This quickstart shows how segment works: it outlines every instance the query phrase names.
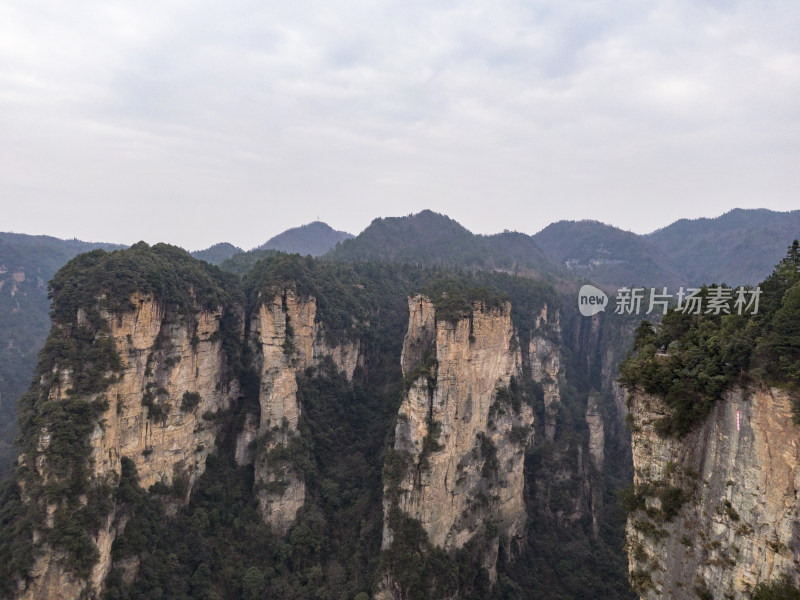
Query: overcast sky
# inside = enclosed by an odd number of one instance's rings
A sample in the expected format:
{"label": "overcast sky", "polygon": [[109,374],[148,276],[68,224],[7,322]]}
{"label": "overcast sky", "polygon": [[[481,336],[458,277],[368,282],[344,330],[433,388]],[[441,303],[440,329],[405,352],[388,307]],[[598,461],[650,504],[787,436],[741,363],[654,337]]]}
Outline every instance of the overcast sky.
{"label": "overcast sky", "polygon": [[514,229],[532,234],[555,220],[592,218],[643,234],[682,217],[716,216],[734,207],[800,209],[800,3],[788,1],[733,2],[608,0],[586,2],[486,1],[257,1],[139,0],[135,2],[30,0],[0,0],[0,230],[129,243],[167,241],[195,250],[225,240],[249,249],[284,229],[317,219],[357,234],[375,217],[404,215],[428,208],[447,214],[477,233]]}

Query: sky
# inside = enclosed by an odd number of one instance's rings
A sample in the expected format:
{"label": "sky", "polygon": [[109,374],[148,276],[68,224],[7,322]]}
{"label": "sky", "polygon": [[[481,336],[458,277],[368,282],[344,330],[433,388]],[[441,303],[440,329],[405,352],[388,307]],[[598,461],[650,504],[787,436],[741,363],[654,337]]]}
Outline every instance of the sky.
{"label": "sky", "polygon": [[532,234],[559,219],[594,219],[643,234],[681,218],[714,217],[734,208],[800,209],[800,3],[784,1],[682,1],[602,0],[569,2],[442,0],[297,2],[174,0],[100,1],[0,0],[0,230],[123,243],[168,241],[194,251],[224,240],[249,249],[290,227],[320,219],[337,229],[358,233],[377,217],[407,215],[427,208],[449,215],[477,234],[513,229]]}

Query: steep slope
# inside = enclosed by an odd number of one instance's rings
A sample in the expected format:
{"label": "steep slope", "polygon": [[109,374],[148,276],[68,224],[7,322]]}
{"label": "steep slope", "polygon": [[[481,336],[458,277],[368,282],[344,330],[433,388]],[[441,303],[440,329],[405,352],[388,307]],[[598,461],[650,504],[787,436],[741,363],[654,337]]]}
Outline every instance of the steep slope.
{"label": "steep slope", "polygon": [[684,282],[682,275],[673,265],[669,253],[663,251],[647,240],[631,232],[627,232],[595,221],[561,221],[550,225],[532,237],[550,260],[574,274],[600,284],[615,286],[666,286],[671,288]]}
{"label": "steep slope", "polygon": [[653,426],[668,409],[659,398],[636,391],[631,398],[635,477],[637,492],[644,507],[634,512],[628,523],[631,577],[642,598],[680,598],[706,594],[711,598],[749,599],[758,585],[789,574],[797,586],[800,582],[797,569],[800,555],[797,533],[800,522],[800,506],[795,499],[800,491],[800,450],[797,446],[798,427],[792,421],[792,407],[800,397],[772,388],[750,386],[733,388],[718,402],[701,427],[681,439],[661,438]]}
{"label": "steep slope", "polygon": [[404,328],[407,321],[405,296],[424,274],[415,269],[324,263],[295,255],[278,254],[259,264],[243,281],[248,300],[246,343],[243,347],[242,398],[235,412],[222,421],[221,452],[211,457],[189,505],[172,519],[147,504],[137,509],[119,542],[114,566],[108,581],[109,593],[121,598],[135,598],[165,589],[190,597],[250,598],[255,597],[299,598],[308,596],[353,597],[369,591],[380,549],[381,452],[396,406],[396,390],[401,378],[399,360]]}
{"label": "steep slope", "polygon": [[[327,357],[350,380],[359,362],[359,341],[349,341],[333,346],[327,345],[323,327],[316,319],[317,303],[313,296],[298,297],[294,287],[274,288],[261,291],[258,300],[258,310],[251,315],[250,336],[260,380],[260,422],[254,436],[262,442],[255,456],[255,487],[263,517],[279,535],[287,532],[305,499],[305,485],[301,478],[291,470],[289,462],[280,458],[281,454],[296,440],[301,409],[298,399],[297,374],[312,366],[319,366]],[[242,464],[248,459],[240,458]]]}
{"label": "steep slope", "polygon": [[320,256],[332,249],[340,242],[350,239],[354,236],[346,232],[335,230],[325,223],[316,221],[299,227],[289,229],[275,236],[260,246],[255,250],[275,250],[288,253],[296,253],[302,255]]}
{"label": "steep slope", "polygon": [[686,279],[693,284],[723,282],[733,285],[755,284],[764,279],[771,271],[774,264],[780,259],[787,244],[798,236],[800,229],[800,210],[779,212],[762,209],[734,209],[717,218],[692,220],[682,219],[645,237],[667,254]]}
{"label": "steep slope", "polygon": [[57,270],[77,254],[99,248],[110,250],[123,247],[111,244],[96,244],[72,240],[62,240],[47,236],[37,236],[9,233],[0,233],[0,480],[8,474],[18,451],[12,444],[17,432],[16,423],[16,411],[17,403],[28,387],[36,365],[36,356],[44,344],[50,325],[47,292],[47,283]]}
{"label": "steep slope", "polygon": [[3,542],[5,593],[14,585],[20,598],[41,599],[71,597],[97,593],[110,567],[112,542],[125,526],[124,507],[115,502],[115,489],[125,468],[138,472],[138,484],[147,487],[155,484],[174,489],[179,501],[185,500],[214,446],[217,428],[205,417],[227,409],[239,393],[230,365],[237,359],[223,348],[242,336],[241,300],[230,295],[230,281],[219,271],[209,270],[179,249],[163,245],[150,248],[141,242],[128,250],[109,253],[96,251],[80,256],[61,269],[51,283],[54,324],[37,368],[38,377],[21,404],[20,426],[23,443],[13,493],[18,494],[17,515],[5,514],[4,525],[26,536]]}

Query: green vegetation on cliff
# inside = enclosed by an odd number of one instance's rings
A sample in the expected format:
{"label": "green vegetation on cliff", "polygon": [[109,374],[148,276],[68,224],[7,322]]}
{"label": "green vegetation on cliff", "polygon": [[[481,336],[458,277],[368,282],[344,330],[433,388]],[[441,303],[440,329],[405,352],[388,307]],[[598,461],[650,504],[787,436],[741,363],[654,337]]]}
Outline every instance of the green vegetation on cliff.
{"label": "green vegetation on cliff", "polygon": [[[368,263],[339,264],[275,254],[258,265],[244,280],[251,311],[260,293],[275,294],[286,288],[317,299],[318,319],[332,339],[360,339],[362,362],[349,382],[328,363],[297,375],[301,412],[298,443],[285,455],[306,483],[307,499],[294,525],[283,540],[273,536],[260,520],[252,490],[252,467],[235,467],[231,450],[239,426],[231,425],[219,454],[209,458],[207,471],[196,484],[190,503],[156,535],[164,520],[160,512],[146,509],[136,513],[113,550],[117,559],[138,554],[143,561],[132,584],[124,584],[122,562],[109,579],[108,598],[141,598],[169,591],[170,597],[326,599],[369,597],[378,589],[381,568],[390,568],[410,598],[439,598],[452,591],[462,598],[557,598],[569,596],[553,593],[555,572],[542,579],[530,566],[543,567],[548,560],[537,556],[543,546],[551,553],[559,546],[555,522],[546,543],[517,556],[501,557],[499,584],[490,589],[488,573],[480,567],[482,538],[453,554],[432,547],[419,523],[397,514],[394,542],[386,552],[380,552],[383,526],[382,488],[395,454],[391,440],[396,415],[406,389],[399,360],[408,320],[407,296],[426,291],[437,297],[436,289],[498,305],[492,298],[512,300],[512,318],[528,336],[545,303],[554,311],[560,298],[545,284],[500,274],[459,274],[436,269]],[[565,589],[605,590],[609,598],[624,598],[625,581],[621,548],[611,555],[589,540],[590,523],[585,518],[562,547],[558,571],[572,582]],[[508,402],[542,403],[535,391],[511,389]],[[150,532],[142,553],[128,539],[128,531],[138,538],[141,532]],[[584,548],[591,548],[592,558],[578,565],[570,562]],[[616,584],[602,583],[612,572]],[[528,485],[532,486],[537,473],[530,471]],[[586,571],[579,577],[571,575],[576,569]]]}
{"label": "green vegetation on cliff", "polygon": [[16,422],[17,404],[29,386],[36,364],[37,355],[45,343],[50,327],[47,283],[57,270],[77,254],[99,248],[112,249],[120,247],[109,244],[95,244],[73,240],[62,240],[46,236],[0,233],[0,480],[10,473],[18,451],[13,442],[17,434]]}
{"label": "green vegetation on cliff", "polygon": [[763,583],[758,585],[754,592],[753,600],[800,600],[800,588],[794,584],[791,578],[786,575],[769,583]]}
{"label": "green vegetation on cliff", "polygon": [[[586,443],[583,418],[586,395],[582,387],[569,392],[557,417],[564,444],[555,451],[553,442],[545,440],[529,451],[526,470],[527,508],[533,524],[527,540],[511,556],[501,552],[497,585],[489,586],[488,573],[480,568],[481,538],[452,554],[430,546],[419,523],[401,516],[395,526],[395,544],[382,554],[384,464],[391,463],[391,436],[406,387],[399,361],[408,320],[407,296],[422,292],[432,294],[439,319],[469,314],[474,300],[495,308],[507,299],[524,349],[545,304],[554,312],[561,298],[546,284],[498,273],[456,273],[444,269],[363,262],[344,264],[280,254],[269,255],[240,280],[169,247],[141,245],[118,255],[89,254],[70,266],[54,281],[53,313],[67,325],[53,330],[57,339],[42,357],[42,367],[71,365],[80,381],[58,406],[49,407],[65,427],[47,421],[52,414],[44,410],[49,382],[34,385],[25,403],[24,444],[34,450],[43,422],[54,428],[54,456],[47,458],[74,474],[67,489],[53,489],[65,510],[45,540],[68,553],[75,573],[84,576],[96,559],[89,535],[114,507],[117,523],[128,522],[112,549],[113,568],[106,582],[108,599],[158,598],[313,599],[365,598],[377,591],[382,567],[390,567],[412,598],[437,598],[452,591],[462,598],[517,598],[628,598],[616,515],[602,517],[599,539],[593,538],[591,516],[585,511],[575,516],[574,498],[583,498],[585,484],[579,462]],[[361,362],[350,382],[329,363],[298,373],[299,443],[286,455],[306,485],[306,500],[286,538],[277,538],[262,521],[253,491],[253,467],[236,467],[233,450],[246,413],[255,409],[260,384],[244,347],[239,375],[242,400],[232,413],[216,416],[222,429],[217,450],[209,457],[186,506],[175,506],[184,489],[139,488],[132,461],[123,461],[120,481],[91,481],[86,443],[103,407],[103,387],[118,366],[100,310],[127,310],[131,291],[153,294],[180,319],[200,308],[246,301],[252,311],[263,294],[280,294],[286,288],[317,299],[317,318],[330,342],[359,339]],[[19,472],[35,502],[23,503],[16,480],[5,490],[0,520],[0,576],[9,589],[33,564],[32,530],[41,528],[47,488],[32,469],[22,467]],[[502,393],[511,408],[526,401],[534,405],[539,426],[544,422],[543,396],[537,387],[521,388],[515,383]],[[91,512],[77,502],[81,490],[89,495]],[[190,394],[181,399],[188,409],[198,400]],[[490,471],[492,448],[486,443],[485,453]],[[545,334],[558,341],[555,327]]]}
{"label": "green vegetation on cliff", "polygon": [[79,255],[62,268],[50,282],[50,294],[53,301],[52,314],[55,322],[63,324],[75,322],[78,308],[88,310],[94,307],[114,313],[132,310],[131,297],[134,293],[151,294],[167,308],[190,315],[200,309],[214,310],[231,301],[231,295],[238,287],[235,277],[192,257],[182,249],[165,244],[158,244],[151,247],[140,241],[129,249],[109,253],[98,250]]}
{"label": "green vegetation on cliff", "polygon": [[243,278],[251,309],[258,300],[259,294],[271,297],[289,287],[301,296],[316,298],[317,308],[316,321],[323,325],[326,337],[332,345],[343,339],[364,338],[381,320],[387,306],[407,314],[406,297],[421,292],[430,296],[436,307],[437,320],[455,320],[469,314],[475,301],[483,301],[489,307],[499,307],[506,299],[512,302],[512,319],[522,334],[531,329],[543,306],[557,307],[561,300],[551,286],[543,282],[499,273],[479,272],[475,273],[455,272],[437,267],[425,268],[404,264],[390,265],[372,262],[344,263],[322,261],[296,255],[274,254],[257,263]]}
{"label": "green vegetation on cliff", "polygon": [[[621,368],[621,383],[631,390],[638,388],[663,398],[671,412],[656,423],[656,430],[663,435],[683,435],[702,422],[730,384],[754,380],[764,384],[792,388],[800,384],[800,246],[796,240],[774,271],[760,286],[762,293],[757,315],[719,314],[688,314],[672,309],[664,318],[657,330],[645,320],[637,330],[633,351]],[[705,299],[714,288],[703,288],[702,294]],[[800,407],[796,407],[796,419],[800,420]]]}
{"label": "green vegetation on cliff", "polygon": [[[193,258],[180,249],[162,244],[152,247],[140,242],[130,249],[111,252],[96,250],[76,257],[55,274],[49,286],[54,323],[41,354],[32,385],[20,402],[19,425],[20,464],[6,491],[9,502],[3,505],[3,525],[0,535],[0,580],[11,586],[17,577],[24,579],[38,548],[45,544],[65,554],[64,565],[78,577],[87,578],[99,555],[91,539],[113,507],[112,492],[116,482],[111,478],[101,481],[92,476],[90,436],[109,404],[103,393],[118,377],[123,364],[111,337],[108,317],[133,309],[131,294],[151,294],[170,312],[181,318],[192,318],[202,308],[228,307],[236,296],[238,285],[235,277]],[[15,501],[24,485],[26,502]],[[52,526],[44,526],[48,512],[52,510]],[[35,548],[29,532],[40,534]]]}
{"label": "green vegetation on cliff", "polygon": [[[317,314],[332,335],[351,335],[350,327],[356,327],[363,350],[363,364],[349,382],[330,361],[297,374],[298,400],[302,409],[295,443],[284,454],[294,472],[301,474],[306,487],[306,500],[286,538],[276,537],[261,519],[253,492],[253,467],[237,467],[233,459],[233,446],[243,415],[234,416],[226,426],[219,453],[209,457],[205,474],[198,480],[190,502],[174,519],[164,521],[163,510],[152,504],[135,509],[124,535],[114,544],[114,559],[139,556],[142,563],[132,584],[125,584],[121,566],[110,573],[107,599],[143,598],[163,594],[173,598],[219,598],[242,599],[276,597],[288,599],[355,598],[374,589],[380,553],[382,526],[382,458],[386,439],[404,392],[400,356],[408,315],[406,296],[421,285],[426,273],[415,267],[386,268],[373,265],[324,265],[299,256],[273,255],[245,280],[253,308],[260,290],[269,293],[288,287],[303,295],[314,295],[321,309]],[[257,402],[259,383],[252,371],[242,375],[244,401],[239,410],[251,410]],[[370,326],[352,325],[335,311],[348,309]]]}

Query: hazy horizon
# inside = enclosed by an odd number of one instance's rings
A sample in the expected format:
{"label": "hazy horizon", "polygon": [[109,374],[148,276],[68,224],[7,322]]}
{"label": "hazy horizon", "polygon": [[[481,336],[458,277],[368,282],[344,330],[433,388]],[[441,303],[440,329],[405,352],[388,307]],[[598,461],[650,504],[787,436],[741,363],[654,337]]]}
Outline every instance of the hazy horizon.
{"label": "hazy horizon", "polygon": [[[252,246],[246,246],[239,243],[235,240],[217,240],[201,247],[186,247],[170,239],[148,240],[137,239],[130,241],[123,241],[112,239],[84,239],[72,235],[62,236],[39,232],[17,231],[8,230],[3,232],[36,236],[44,235],[66,240],[76,239],[82,242],[120,244],[129,246],[140,241],[144,241],[151,245],[161,242],[179,246],[190,252],[204,250],[216,244],[229,243],[246,251],[252,250],[262,245],[274,237],[290,229],[294,229],[313,224],[316,220],[291,226],[285,229],[271,233],[261,241]],[[595,219],[564,219],[547,224],[539,230],[531,232],[518,230],[512,227],[506,227],[500,230],[483,233],[472,230],[452,215],[444,215],[457,222],[473,233],[484,235],[490,235],[500,233],[504,231],[517,231],[532,236],[549,226],[560,221],[579,221],[583,220],[594,221],[625,231],[632,231],[610,223]],[[647,232],[632,232],[641,235],[647,235],[686,218],[681,217]],[[348,231],[339,229],[324,221],[320,221],[336,230],[357,236],[364,230],[354,231]],[[705,218],[714,219],[741,207],[737,207],[727,210],[723,213],[709,217],[699,217],[691,220],[697,220]],[[419,212],[406,215],[386,215],[373,218],[370,223],[375,219],[409,216]],[[772,210],[761,207],[746,210]],[[794,212],[798,209],[774,212]]]}
{"label": "hazy horizon", "polygon": [[358,233],[377,215],[406,215],[427,208],[451,216],[473,232],[486,234],[512,228],[531,234],[558,220],[594,219],[637,233],[651,232],[680,218],[715,217],[732,208],[796,209],[800,195],[800,72],[800,4],[708,1],[646,4],[605,0],[556,4],[542,2],[398,3],[254,3],[243,0],[214,5],[88,1],[67,10],[52,0],[32,4],[13,2],[0,6],[0,202],[4,229],[86,239],[168,241],[188,248],[202,248],[224,239],[249,248],[286,229],[318,218],[336,229]]}

